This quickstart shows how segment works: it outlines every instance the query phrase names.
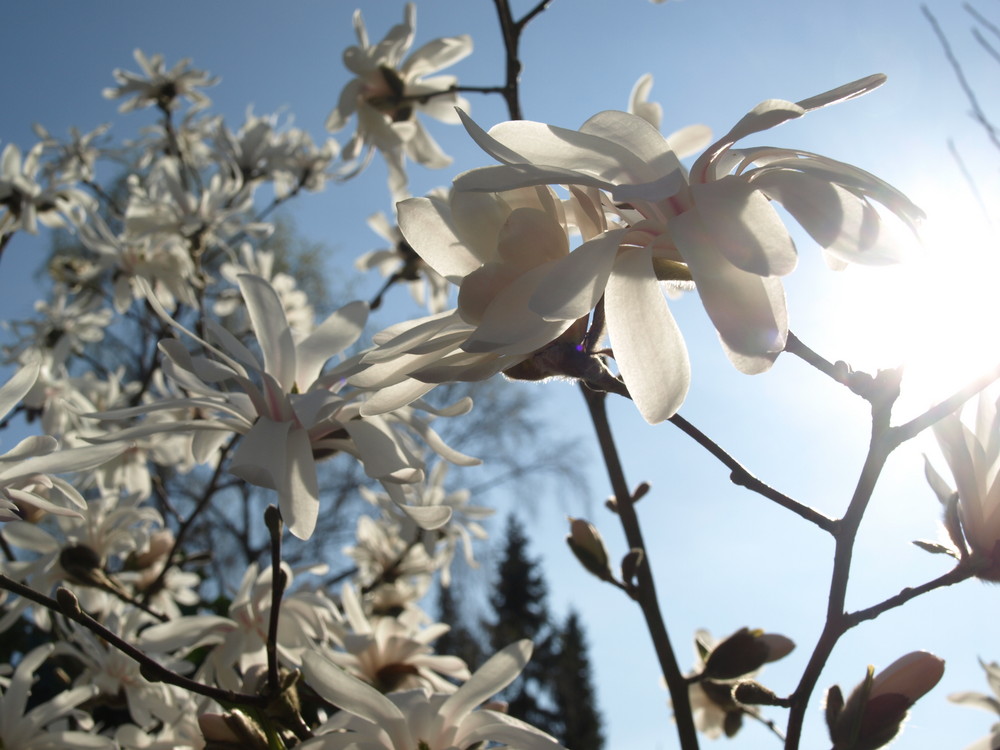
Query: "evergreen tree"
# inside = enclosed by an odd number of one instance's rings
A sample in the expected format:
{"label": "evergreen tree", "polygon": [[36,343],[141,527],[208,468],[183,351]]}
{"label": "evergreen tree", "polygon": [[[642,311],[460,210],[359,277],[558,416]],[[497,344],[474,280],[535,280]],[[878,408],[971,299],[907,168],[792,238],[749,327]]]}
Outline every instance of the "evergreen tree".
{"label": "evergreen tree", "polygon": [[478,637],[468,628],[461,609],[456,602],[456,583],[454,578],[450,587],[438,586],[438,621],[450,625],[450,630],[438,638],[434,646],[436,653],[460,657],[466,663],[472,672],[485,661],[484,649]]}
{"label": "evergreen tree", "polygon": [[523,527],[514,516],[508,516],[505,549],[498,569],[496,585],[491,601],[495,619],[485,624],[493,653],[519,639],[528,638],[534,643],[533,656],[520,677],[505,690],[501,697],[509,703],[508,713],[556,736],[560,736],[562,727],[555,706],[551,676],[556,663],[556,639],[546,602],[547,588],[537,560],[528,557],[528,540]]}
{"label": "evergreen tree", "polygon": [[577,612],[571,610],[560,633],[559,651],[553,677],[554,681],[553,692],[556,709],[563,727],[559,738],[564,746],[573,750],[601,750],[604,745],[601,716],[597,706],[597,698],[594,688],[585,634]]}

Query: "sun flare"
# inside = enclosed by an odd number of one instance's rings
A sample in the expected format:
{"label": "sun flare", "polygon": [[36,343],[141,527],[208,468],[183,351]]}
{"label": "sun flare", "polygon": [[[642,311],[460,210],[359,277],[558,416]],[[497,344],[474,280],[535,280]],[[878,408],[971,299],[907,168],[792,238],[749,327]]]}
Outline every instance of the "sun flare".
{"label": "sun flare", "polygon": [[937,403],[981,375],[1000,365],[1000,307],[997,302],[997,280],[1000,276],[1000,240],[995,228],[969,204],[952,195],[948,200],[935,202],[922,231],[922,247],[901,265],[881,268],[849,268],[835,289],[837,316],[829,328],[845,351],[835,354],[846,359],[853,368],[869,371],[902,365],[904,369],[903,389],[899,405],[901,410],[916,412]]}

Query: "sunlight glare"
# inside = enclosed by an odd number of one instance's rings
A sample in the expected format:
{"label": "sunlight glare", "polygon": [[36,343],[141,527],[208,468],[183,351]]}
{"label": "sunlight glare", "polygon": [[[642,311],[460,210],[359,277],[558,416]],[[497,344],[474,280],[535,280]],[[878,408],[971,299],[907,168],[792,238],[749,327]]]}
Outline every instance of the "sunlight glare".
{"label": "sunlight glare", "polygon": [[940,195],[922,230],[924,248],[904,264],[886,268],[851,268],[847,272],[851,298],[844,327],[856,334],[850,343],[852,367],[874,373],[876,369],[904,365],[905,371],[899,410],[914,414],[938,402],[982,374],[1000,365],[1000,338],[997,334],[998,310],[997,280],[1000,276],[1000,248],[995,231],[983,215],[953,195],[947,199]]}

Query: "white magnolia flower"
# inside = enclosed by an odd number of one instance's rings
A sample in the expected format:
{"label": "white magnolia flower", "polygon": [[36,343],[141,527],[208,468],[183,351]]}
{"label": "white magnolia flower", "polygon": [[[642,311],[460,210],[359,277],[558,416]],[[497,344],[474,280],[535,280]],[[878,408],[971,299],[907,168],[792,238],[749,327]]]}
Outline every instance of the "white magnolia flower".
{"label": "white magnolia flower", "polygon": [[[132,719],[138,726],[148,729],[158,723],[172,723],[180,720],[184,702],[181,690],[162,682],[149,682],[142,676],[139,664],[117,648],[75,623],[71,623],[70,643],[60,652],[72,654],[83,666],[75,684],[96,686],[104,698],[114,704],[124,700]],[[137,629],[149,619],[141,610],[133,609],[123,616],[113,615],[108,617],[103,624],[128,642],[137,640]],[[169,664],[169,668],[179,670],[182,664]]]}
{"label": "white magnolia flower", "polygon": [[327,650],[323,652],[326,657],[350,673],[384,693],[421,687],[427,687],[437,692],[454,692],[456,686],[444,678],[467,680],[470,675],[467,665],[458,657],[435,654],[430,644],[450,629],[449,625],[437,623],[422,628],[423,613],[414,608],[408,609],[395,616],[378,616],[368,617],[354,588],[348,584],[342,588],[341,603],[349,628],[339,627],[340,632],[335,637],[344,651]]}
{"label": "white magnolia flower", "polygon": [[[987,663],[980,661],[981,665],[986,673],[986,678],[994,695],[989,695],[968,691],[950,694],[948,700],[959,704],[981,708],[995,714],[1000,718],[1000,666],[995,662]],[[971,744],[966,750],[995,750],[1000,744],[1000,719],[991,728],[991,734]]]}
{"label": "white magnolia flower", "polygon": [[466,35],[433,40],[404,58],[412,45],[415,33],[415,5],[407,3],[403,23],[393,27],[380,43],[371,45],[360,10],[355,11],[353,22],[359,45],[350,47],[344,52],[344,64],[356,77],[346,85],[326,123],[327,130],[335,132],[344,127],[351,115],[357,114],[357,130],[343,150],[345,160],[360,162],[359,170],[370,160],[374,148],[381,152],[388,166],[390,191],[397,200],[405,197],[407,181],[404,169],[404,156],[428,167],[439,168],[451,163],[415,115],[420,112],[446,123],[458,123],[455,106],[465,107],[467,103],[452,91],[457,82],[453,76],[428,76],[466,57],[472,50],[472,39]]}
{"label": "white magnolia flower", "polygon": [[532,310],[528,304],[551,269],[570,254],[570,231],[580,226],[585,241],[576,252],[612,254],[619,238],[617,233],[604,233],[603,216],[587,211],[592,202],[578,190],[564,204],[549,187],[532,187],[500,193],[452,192],[447,199],[435,197],[411,199],[398,204],[400,227],[409,243],[431,268],[459,288],[457,309],[392,326],[374,337],[376,347],[361,358],[362,368],[349,376],[349,382],[363,388],[379,389],[362,411],[373,414],[405,404],[431,390],[436,382],[483,380],[523,362],[567,334],[566,346],[575,351],[584,334],[574,327],[575,320],[549,320]]}
{"label": "white magnolia flower", "polygon": [[[177,339],[163,340],[159,346],[167,358],[163,366],[167,376],[190,394],[188,398],[166,399],[137,407],[94,415],[104,419],[126,419],[159,410],[192,407],[200,409],[204,417],[183,422],[142,424],[111,435],[110,440],[133,439],[163,432],[201,433],[208,439],[194,442],[195,456],[205,459],[204,450],[215,452],[219,433],[236,433],[243,436],[229,463],[230,472],[255,485],[277,490],[281,514],[291,533],[305,540],[313,533],[318,515],[319,495],[316,460],[343,451],[361,460],[368,476],[383,482],[412,482],[423,477],[422,464],[412,433],[450,461],[470,465],[479,462],[448,447],[433,430],[410,409],[361,418],[361,392],[340,393],[344,380],[335,370],[322,375],[324,364],[359,338],[368,313],[367,305],[359,301],[344,306],[299,342],[294,339],[274,288],[261,277],[244,274],[238,278],[263,361],[219,324],[206,321],[208,334],[220,343],[217,348],[175,322],[150,299],[162,319],[202,346],[212,357],[191,355]],[[464,413],[472,405],[467,400],[438,414]]]}
{"label": "white magnolia flower", "polygon": [[[139,505],[137,496],[124,496],[99,489],[97,496],[81,505],[80,512],[70,516],[53,514],[42,523],[15,521],[7,523],[0,531],[6,544],[16,551],[29,553],[6,563],[7,575],[46,595],[52,595],[57,586],[67,586],[77,595],[86,611],[99,614],[108,612],[121,603],[110,591],[125,591],[120,582],[108,574],[120,569],[130,554],[147,546],[149,537],[163,525],[162,517],[153,507]],[[5,631],[29,606],[39,627],[47,629],[50,621],[49,610],[18,597],[0,619],[0,632]],[[112,444],[78,449],[83,451],[116,447]]]}
{"label": "white magnolia flower", "polygon": [[503,166],[475,169],[455,179],[455,189],[493,192],[541,184],[564,184],[600,190],[602,197],[594,209],[612,217],[601,236],[619,233],[609,250],[597,242],[571,252],[539,280],[527,307],[548,321],[577,320],[603,299],[615,360],[642,415],[652,423],[670,417],[683,401],[689,376],[683,340],[659,288],[659,280],[692,280],[732,362],[743,372],[754,373],[768,369],[785,344],[788,323],[781,277],[794,269],[797,258],[793,241],[771,201],[778,201],[838,261],[883,262],[894,259],[893,246],[880,227],[880,216],[873,203],[881,204],[911,226],[923,215],[904,196],[877,178],[857,168],[807,152],[768,148],[739,151],[732,147],[740,139],[822,107],[866,93],[884,82],[884,76],[873,76],[796,103],[770,99],[754,109],[696,160],[689,180],[671,143],[642,117],[621,112],[600,112],[576,131],[525,121],[502,123],[486,133],[466,117],[464,121],[472,137]]}
{"label": "white magnolia flower", "polygon": [[491,658],[452,694],[431,693],[425,688],[385,695],[347,673],[320,653],[304,662],[303,671],[306,682],[325,699],[344,710],[321,728],[326,732],[303,744],[303,750],[336,750],[362,747],[369,750],[467,750],[484,742],[497,747],[521,750],[556,750],[561,747],[552,737],[519,720],[486,708],[475,709],[509,684],[520,674],[530,657],[532,649],[531,641],[523,640],[506,647]]}
{"label": "white magnolia flower", "polygon": [[142,281],[152,289],[161,305],[172,309],[178,302],[193,308],[197,306],[196,290],[199,283],[189,244],[177,234],[147,234],[139,236],[127,230],[115,235],[99,214],[91,214],[87,223],[80,227],[79,234],[82,244],[95,253],[99,270],[111,273],[114,308],[120,314],[124,314],[135,300],[144,298]]}
{"label": "white magnolia flower", "polygon": [[266,235],[270,230],[270,225],[248,222],[247,217],[252,210],[252,189],[242,183],[238,175],[214,174],[200,192],[192,192],[185,183],[182,172],[185,168],[175,157],[164,157],[158,160],[144,179],[134,174],[129,177],[129,199],[125,214],[125,231],[130,240],[149,237],[162,239],[167,237],[183,239],[188,244],[187,253],[198,256],[216,244],[226,248],[229,239],[242,231]]}
{"label": "white magnolia flower", "polygon": [[[195,649],[209,645],[211,649],[199,671],[201,677],[228,689],[239,690],[242,684],[242,676],[253,666],[267,663],[265,647],[269,630],[272,596],[272,568],[267,568],[259,574],[257,564],[252,564],[245,573],[239,590],[229,606],[228,617],[216,615],[193,615],[154,625],[144,630],[139,639],[139,647],[151,652],[183,657]],[[325,639],[340,616],[332,602],[322,594],[296,590],[283,596],[276,643],[279,657],[284,665],[298,667],[309,649]],[[291,569],[285,564],[283,568],[290,586],[294,576]],[[326,566],[316,566],[310,572],[322,573]]]}
{"label": "white magnolia flower", "polygon": [[181,59],[172,69],[166,70],[163,54],[158,54],[148,57],[140,50],[136,49],[133,56],[143,71],[139,74],[115,68],[113,75],[119,86],[103,90],[104,97],[110,99],[126,98],[118,110],[124,113],[154,105],[166,112],[176,108],[182,96],[192,101],[192,111],[202,109],[211,101],[196,88],[215,85],[219,79],[201,71],[191,68],[189,59]]}
{"label": "white magnolia flower", "polygon": [[[94,733],[89,718],[77,707],[95,696],[100,690],[94,685],[83,685],[61,692],[50,700],[27,710],[27,703],[32,690],[35,672],[55,649],[55,644],[45,644],[26,654],[18,664],[10,681],[0,696],[0,747],[21,750],[84,750],[99,749],[114,750],[117,746],[112,740]],[[67,728],[66,719],[77,719],[85,730]]]}
{"label": "white magnolia flower", "polygon": [[86,346],[103,340],[106,329],[112,321],[113,311],[105,306],[99,296],[82,296],[71,297],[69,290],[59,284],[52,289],[52,301],[36,300],[34,307],[36,316],[25,320],[12,321],[7,324],[19,340],[5,347],[9,357],[23,361],[41,360],[51,367],[62,366],[73,355],[82,353]]}
{"label": "white magnolia flower", "polygon": [[[1000,401],[995,394],[982,391],[978,399],[978,406],[973,430],[962,421],[960,412],[949,415],[934,425],[934,433],[952,474],[957,490],[957,511],[965,541],[983,566],[976,574],[984,580],[1000,581]],[[927,479],[943,504],[948,505],[953,491],[928,462],[926,466]]]}
{"label": "white magnolia flower", "polygon": [[[25,438],[13,448],[0,456],[0,520],[14,520],[22,518],[26,511],[21,509],[23,505],[57,515],[79,519],[86,504],[79,492],[69,482],[52,475],[93,469],[120,454],[128,446],[90,446],[59,451],[59,442],[53,437],[46,435]],[[35,364],[23,367],[6,383],[0,387],[0,421],[27,395],[39,375],[39,366]],[[74,508],[65,506],[67,500]]]}
{"label": "white magnolia flower", "polygon": [[[398,226],[390,223],[385,214],[380,212],[369,217],[367,223],[371,229],[390,244],[390,248],[371,251],[356,259],[355,266],[358,270],[365,271],[376,269],[383,277],[406,281],[412,297],[419,305],[426,306],[431,313],[438,313],[444,311],[450,287],[447,281],[431,267],[425,263],[404,238]],[[373,301],[373,307],[377,306]]]}
{"label": "white magnolia flower", "polygon": [[63,183],[94,180],[96,160],[101,156],[101,152],[94,143],[110,129],[110,124],[101,125],[89,133],[81,134],[75,126],[70,128],[70,138],[68,142],[62,142],[41,125],[36,123],[32,128],[41,141],[41,145],[44,150],[57,152],[55,158],[48,161],[43,168],[49,177]]}
{"label": "white magnolia flower", "polygon": [[429,556],[439,565],[442,586],[450,585],[450,566],[458,545],[462,546],[466,564],[476,567],[472,545],[473,538],[482,540],[487,538],[487,533],[479,522],[493,514],[494,509],[469,504],[470,494],[468,489],[447,491],[444,484],[449,464],[439,461],[432,468],[425,481],[403,485],[386,485],[387,493],[377,493],[366,487],[359,488],[363,498],[393,518],[398,524],[398,536],[404,540],[420,540]]}
{"label": "white magnolia flower", "polygon": [[355,535],[355,543],[342,551],[353,559],[358,570],[356,581],[372,596],[374,612],[389,612],[414,605],[428,591],[432,575],[438,568],[438,562],[429,556],[423,545],[413,545],[399,534],[399,525],[394,519],[383,517],[376,519],[363,515],[358,518]]}
{"label": "white magnolia flower", "polygon": [[37,143],[23,158],[20,150],[14,143],[8,143],[0,154],[0,238],[20,229],[35,234],[39,222],[48,227],[68,228],[82,222],[83,211],[94,203],[84,192],[70,186],[57,183],[44,188],[37,180],[44,143]]}

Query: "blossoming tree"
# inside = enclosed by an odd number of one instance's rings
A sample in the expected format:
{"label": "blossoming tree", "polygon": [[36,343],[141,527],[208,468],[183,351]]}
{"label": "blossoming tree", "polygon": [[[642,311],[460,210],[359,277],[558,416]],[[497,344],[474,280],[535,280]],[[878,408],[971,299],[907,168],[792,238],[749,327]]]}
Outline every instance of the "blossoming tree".
{"label": "blossoming tree", "polygon": [[[0,748],[383,748],[433,750],[481,747],[560,748],[559,740],[508,714],[493,697],[516,679],[532,656],[529,640],[506,644],[477,669],[433,648],[448,624],[432,623],[420,607],[432,579],[447,585],[456,551],[471,563],[489,510],[446,481],[447,468],[480,463],[444,439],[440,425],[468,418],[473,399],[441,397],[451,384],[493,380],[571,380],[582,394],[613,492],[605,516],[571,520],[566,542],[598,586],[612,586],[642,614],[650,645],[666,684],[679,747],[698,748],[699,735],[736,737],[745,722],[761,722],[786,749],[799,748],[808,712],[824,690],[826,727],[835,750],[877,749],[896,737],[909,710],[942,679],[945,663],[927,651],[911,651],[881,670],[858,665],[859,684],[846,696],[821,680],[843,637],[856,627],[945,585],[1000,578],[1000,407],[989,386],[1000,377],[998,366],[910,419],[893,414],[904,375],[899,368],[866,373],[816,352],[791,331],[784,282],[799,264],[795,237],[804,232],[831,268],[900,263],[924,215],[905,193],[860,167],[799,148],[748,145],[786,123],[873,93],[886,79],[876,73],[800,100],[768,99],[744,114],[719,138],[697,124],[664,136],[648,76],[636,82],[628,111],[598,111],[577,129],[530,121],[521,103],[519,43],[550,0],[516,17],[505,0],[494,0],[507,59],[499,86],[471,87],[438,72],[473,53],[469,35],[436,38],[414,49],[416,7],[374,44],[360,9],[352,16],[357,42],[343,53],[348,78],[325,124],[331,134],[355,127],[344,145],[251,111],[236,130],[212,112],[205,90],[219,81],[190,63],[135,51],[139,72],[119,69],[103,96],[119,101],[122,114],[153,108],[158,123],[134,143],[111,146],[105,127],[64,141],[39,126],[37,143],[26,152],[9,142],[0,156],[0,258],[41,224],[70,231],[80,248],[51,259],[49,293],[32,319],[13,322],[5,353],[15,372],[0,389],[0,413],[40,429],[0,455],[1,632],[29,625],[44,644],[17,650],[0,699]],[[732,481],[828,535],[833,551],[822,631],[815,641],[745,625],[723,639],[696,633],[697,666],[683,670],[651,562],[668,551],[649,544],[635,503],[653,490],[627,481],[606,407],[609,399],[631,401],[645,423],[678,429],[731,472]],[[731,365],[746,375],[764,374],[780,356],[799,358],[864,404],[870,415],[869,445],[852,496],[831,516],[767,484],[679,413],[695,377],[673,301],[681,296],[702,306]],[[342,300],[323,316],[267,244],[273,210],[306,192],[346,189],[377,155],[384,159],[396,215],[370,219],[390,248],[360,258],[359,268],[380,270],[385,284],[373,300]],[[850,609],[846,598],[859,531],[889,455],[926,429],[939,440],[950,479],[928,464],[927,479],[942,506],[949,543],[922,545],[953,560],[950,571],[864,608]],[[444,169],[451,161],[424,125],[424,116],[448,123],[482,150],[482,163],[428,196],[410,196],[407,162]],[[198,548],[193,531],[209,517],[223,530],[235,515],[247,517],[245,570],[201,565],[218,550]],[[324,577],[332,562],[316,531],[329,513],[355,528],[344,575]],[[372,332],[368,315],[404,283],[428,313]],[[371,511],[349,515],[324,484],[328,466],[368,483],[356,489]],[[809,651],[795,685],[778,691],[758,673],[796,649]],[[502,96],[511,120],[487,127],[469,114],[471,95]],[[94,170],[111,159],[126,166],[119,190],[101,185]],[[602,536],[623,535],[628,552],[612,560]],[[970,694],[959,698],[996,709],[996,700]],[[979,393],[973,425],[962,406]],[[263,493],[270,501],[262,514],[251,500]],[[298,544],[294,568],[285,545]]]}

